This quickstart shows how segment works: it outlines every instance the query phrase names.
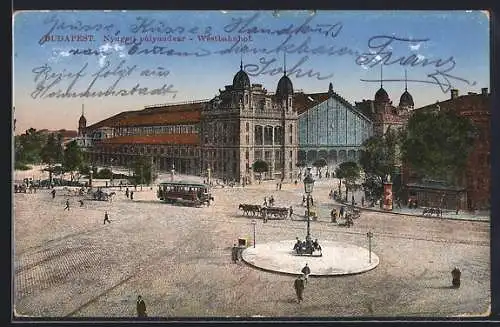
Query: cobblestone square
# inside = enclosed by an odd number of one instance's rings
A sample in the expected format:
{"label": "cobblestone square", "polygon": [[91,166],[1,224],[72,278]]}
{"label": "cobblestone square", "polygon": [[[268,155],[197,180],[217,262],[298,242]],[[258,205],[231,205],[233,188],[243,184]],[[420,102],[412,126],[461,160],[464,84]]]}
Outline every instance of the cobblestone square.
{"label": "cobblestone square", "polygon": [[[351,228],[337,226],[330,222],[329,209],[336,204],[328,198],[329,190],[337,185],[333,179],[317,181],[313,195],[319,211],[319,220],[311,222],[312,236],[321,240],[345,242],[362,247],[368,247],[366,232],[373,231],[372,247],[381,261],[375,269],[360,274],[338,277],[310,277],[302,303],[297,304],[293,286],[294,276],[261,271],[244,263],[231,263],[231,247],[241,237],[253,241],[252,217],[243,216],[238,207],[239,203],[262,204],[264,196],[274,195],[276,206],[295,206],[293,219],[264,221],[256,218],[256,242],[270,242],[305,237],[306,223],[298,216],[303,214],[302,199],[303,185],[283,184],[282,190],[276,192],[276,184],[271,182],[241,187],[213,188],[212,192],[215,200],[212,206],[199,208],[168,205],[157,200],[155,191],[145,187],[135,192],[134,200],[129,199],[116,187],[117,194],[112,202],[86,201],[80,208],[77,196],[67,196],[61,187],[53,200],[48,190],[14,195],[13,235],[14,239],[13,295],[15,314],[40,317],[136,317],[136,297],[141,294],[146,303],[148,315],[154,317],[247,317],[254,316],[277,317],[363,317],[444,316],[488,315],[490,303],[490,222],[416,217],[368,211],[364,211]],[[451,270],[456,266],[462,270],[462,286],[458,289],[451,288]],[[109,213],[110,224],[103,224],[105,210]],[[67,197],[71,204],[70,211],[64,210]],[[312,259],[305,259],[311,265],[315,264]]]}

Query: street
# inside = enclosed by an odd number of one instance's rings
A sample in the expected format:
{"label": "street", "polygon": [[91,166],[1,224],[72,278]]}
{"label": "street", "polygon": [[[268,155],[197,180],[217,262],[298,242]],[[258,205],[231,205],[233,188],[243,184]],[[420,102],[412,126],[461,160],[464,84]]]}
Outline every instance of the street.
{"label": "street", "polygon": [[[319,209],[319,220],[311,223],[311,235],[320,240],[341,241],[368,248],[367,231],[373,232],[372,247],[381,260],[379,266],[373,270],[356,275],[330,278],[311,278],[304,292],[304,302],[296,304],[293,286],[294,277],[261,271],[243,263],[231,264],[231,247],[242,236],[253,241],[252,217],[243,216],[238,207],[239,203],[262,204],[265,196],[273,195],[277,206],[288,207],[293,204],[295,214],[303,215],[305,209],[302,205],[303,185],[284,184],[280,192],[273,181],[245,187],[211,189],[215,200],[211,206],[198,208],[167,205],[156,200],[156,188],[135,192],[133,202],[115,187],[117,194],[112,202],[87,201],[80,208],[77,195],[70,197],[71,209],[64,212],[66,197],[61,187],[54,200],[47,189],[31,194],[14,194],[14,300],[16,313],[20,315],[51,317],[132,317],[136,315],[135,302],[139,294],[146,301],[148,316],[169,317],[224,316],[333,316],[338,317],[361,316],[435,316],[486,315],[490,304],[490,234],[488,222],[451,220],[407,216],[364,211],[351,229],[330,223],[329,210],[334,204],[327,196],[334,180],[323,180],[316,183],[313,195]],[[256,242],[268,242],[305,237],[306,223],[294,216],[294,220],[270,220],[266,223],[257,218]],[[451,270],[456,266],[462,270],[462,284],[460,289],[451,289]],[[109,213],[110,224],[103,224],[105,210]]]}

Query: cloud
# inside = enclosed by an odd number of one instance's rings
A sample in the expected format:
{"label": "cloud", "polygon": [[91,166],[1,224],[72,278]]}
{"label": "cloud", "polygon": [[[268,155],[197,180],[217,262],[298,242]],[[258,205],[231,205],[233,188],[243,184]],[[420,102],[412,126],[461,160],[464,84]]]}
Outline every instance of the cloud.
{"label": "cloud", "polygon": [[51,57],[47,58],[50,63],[58,63],[63,57],[67,57],[71,55],[70,54],[69,50],[67,50],[59,48],[53,48],[52,51]]}
{"label": "cloud", "polygon": [[126,58],[127,54],[125,50],[125,46],[115,43],[116,44],[106,43],[99,47],[99,57],[98,61],[99,65],[101,68],[105,65],[107,57],[116,54],[121,58]]}
{"label": "cloud", "polygon": [[414,45],[410,44],[409,47],[412,52],[413,51],[418,51],[421,45],[420,43]]}

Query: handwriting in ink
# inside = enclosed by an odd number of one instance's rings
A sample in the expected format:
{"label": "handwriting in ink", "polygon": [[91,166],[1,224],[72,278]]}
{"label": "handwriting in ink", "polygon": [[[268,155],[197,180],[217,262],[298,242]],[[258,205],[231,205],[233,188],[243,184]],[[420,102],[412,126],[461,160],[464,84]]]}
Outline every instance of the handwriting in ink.
{"label": "handwriting in ink", "polygon": [[[429,66],[436,70],[426,75],[429,80],[413,80],[413,82],[438,85],[444,94],[448,92],[453,86],[450,80],[460,81],[469,85],[475,85],[477,82],[471,82],[464,78],[450,74],[456,66],[456,61],[452,55],[445,59],[439,58],[430,59],[413,54],[406,56],[394,56],[393,51],[388,47],[395,42],[411,43],[420,42],[425,42],[430,39],[410,39],[391,36],[378,35],[370,38],[368,42],[369,51],[360,54],[355,60],[356,64],[366,66],[371,68],[379,64],[387,66],[397,64],[401,66],[420,67],[424,68]],[[361,81],[368,82],[373,82],[376,80],[371,80],[361,79]],[[399,81],[401,80],[389,79],[384,81]]]}
{"label": "handwriting in ink", "polygon": [[208,26],[204,28],[196,27],[187,28],[182,26],[170,26],[166,23],[158,20],[146,17],[138,16],[136,19],[136,23],[130,25],[130,31],[133,33],[148,33],[171,34],[177,34],[179,35],[184,33],[197,34],[199,33],[204,34],[208,34],[212,32],[212,27]]}
{"label": "handwriting in ink", "polygon": [[280,35],[299,35],[314,33],[334,38],[338,36],[343,27],[343,23],[327,24],[316,24],[315,27],[311,27],[309,23],[313,20],[315,16],[310,16],[300,25],[296,26],[292,23],[286,27],[275,29],[258,27],[254,24],[260,15],[258,12],[249,18],[232,18],[232,22],[224,26],[224,31],[228,33],[238,32],[239,33],[257,34]]}
{"label": "handwriting in ink", "polygon": [[225,49],[215,51],[214,53],[222,55],[233,54],[264,54],[268,55],[273,54],[277,54],[281,52],[289,54],[300,54],[336,56],[352,55],[356,56],[360,55],[358,51],[350,49],[349,47],[332,45],[327,46],[323,45],[315,46],[311,44],[312,40],[309,36],[300,44],[291,43],[293,36],[289,35],[279,44],[275,47],[270,49],[263,47],[253,47],[238,40],[229,47]]}
{"label": "handwriting in ink", "polygon": [[[268,59],[262,56],[259,60],[259,64],[245,64],[245,70],[248,75],[255,77],[261,75],[266,75],[273,76],[284,72],[282,67],[282,63],[275,58]],[[306,76],[310,78],[314,77],[318,80],[324,80],[333,77],[333,74],[331,74],[324,76],[319,72],[316,72],[312,69],[305,71],[300,67],[309,60],[309,56],[304,56],[287,71],[287,75],[290,77],[299,78]]]}
{"label": "handwriting in ink", "polygon": [[[157,77],[164,79],[170,74],[170,71],[162,67],[158,67],[154,69],[144,69],[140,71],[137,65],[129,66],[125,66],[126,61],[124,59],[114,68],[108,60],[97,72],[91,74],[87,72],[89,63],[85,63],[77,72],[71,72],[65,69],[59,72],[54,70],[47,64],[34,68],[32,71],[34,75],[35,89],[31,94],[32,99],[58,98],[95,97],[118,96],[145,95],[160,95],[173,94],[177,93],[172,84],[165,83],[161,87],[152,89],[147,87],[142,86],[138,82],[133,88],[124,88],[118,89],[119,82],[136,72],[140,72],[140,76],[148,78]],[[84,91],[75,91],[75,84],[82,81],[85,76],[89,76],[91,80]],[[95,83],[105,81],[109,83],[106,89],[94,88]]]}
{"label": "handwriting in ink", "polygon": [[73,33],[92,32],[104,31],[109,32],[114,28],[114,24],[95,24],[91,25],[82,23],[80,20],[73,21],[70,23],[61,20],[57,15],[53,15],[48,18],[43,22],[45,25],[50,24],[49,30],[42,35],[38,42],[41,45],[51,39],[51,35],[58,33],[65,33],[69,31]]}
{"label": "handwriting in ink", "polygon": [[452,56],[444,60],[440,58],[430,60],[426,58],[420,58],[414,54],[407,56],[401,56],[395,59],[393,57],[393,52],[388,47],[395,41],[410,43],[421,42],[425,42],[430,39],[412,39],[400,38],[393,36],[372,36],[368,42],[368,47],[371,51],[360,54],[356,59],[356,64],[373,67],[380,63],[387,66],[399,63],[402,66],[410,66],[414,67],[418,66],[425,67],[430,65],[434,65],[437,68],[450,64],[452,70],[456,63]]}

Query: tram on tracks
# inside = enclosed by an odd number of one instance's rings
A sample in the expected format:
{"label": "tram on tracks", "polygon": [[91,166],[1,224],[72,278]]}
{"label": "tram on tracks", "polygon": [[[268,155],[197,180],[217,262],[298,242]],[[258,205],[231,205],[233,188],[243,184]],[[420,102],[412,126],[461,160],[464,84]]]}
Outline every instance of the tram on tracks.
{"label": "tram on tracks", "polygon": [[205,205],[209,206],[213,198],[210,192],[210,187],[206,184],[181,181],[174,182],[164,182],[159,184],[157,196],[161,201],[172,204],[176,204],[199,207],[205,204]]}

